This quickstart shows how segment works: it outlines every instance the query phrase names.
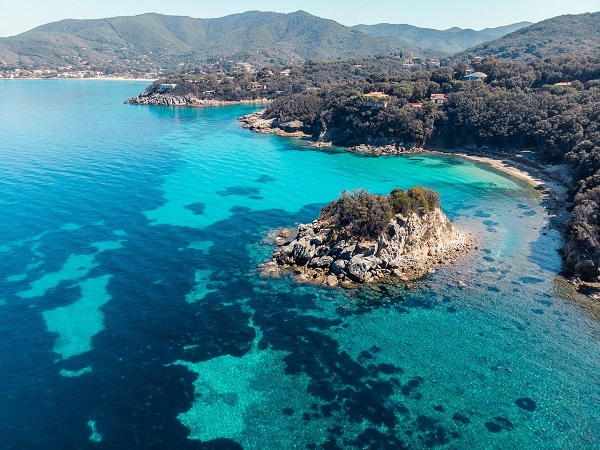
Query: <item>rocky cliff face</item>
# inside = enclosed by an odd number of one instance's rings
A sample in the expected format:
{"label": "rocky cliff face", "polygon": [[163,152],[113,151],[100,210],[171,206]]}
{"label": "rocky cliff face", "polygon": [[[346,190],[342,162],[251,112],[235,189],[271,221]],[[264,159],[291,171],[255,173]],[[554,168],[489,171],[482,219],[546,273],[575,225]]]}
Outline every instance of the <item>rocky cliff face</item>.
{"label": "rocky cliff face", "polygon": [[600,255],[596,254],[590,255],[590,248],[583,245],[570,237],[567,237],[565,244],[562,250],[565,266],[573,275],[574,278],[580,278],[584,280],[598,282],[600,269]]}
{"label": "rocky cliff face", "polygon": [[[280,136],[293,137],[301,137],[311,139],[316,147],[327,147],[332,146],[337,139],[337,131],[332,131],[316,137],[311,134],[311,130],[309,126],[298,120],[294,120],[283,123],[276,119],[272,118],[268,119],[264,117],[264,111],[256,113],[253,113],[239,118],[243,128],[248,129],[260,133],[272,133]],[[387,143],[388,139],[384,139],[383,142],[377,143],[377,145],[363,144],[347,147],[350,152],[367,154],[375,156],[409,154],[420,153],[424,151],[421,147],[405,147],[400,145]]]}
{"label": "rocky cliff face", "polygon": [[209,107],[224,106],[245,103],[265,103],[269,100],[263,99],[248,101],[238,101],[240,102],[227,101],[216,99],[204,99],[198,98],[193,95],[175,95],[167,93],[157,94],[149,94],[145,92],[135,97],[133,97],[125,101],[125,104],[133,104],[157,106],[198,107]]}
{"label": "rocky cliff face", "polygon": [[270,133],[282,136],[295,137],[310,137],[303,123],[297,120],[283,123],[275,119],[267,119],[263,117],[263,112],[253,113],[239,118],[242,128],[249,129],[255,132],[262,133]]}
{"label": "rocky cliff face", "polygon": [[300,225],[297,231],[285,229],[276,240],[278,248],[274,255],[273,261],[262,266],[263,274],[267,276],[279,273],[280,269],[289,269],[296,273],[298,280],[330,285],[375,282],[384,282],[407,281],[422,277],[439,266],[450,263],[474,247],[473,240],[469,234],[456,230],[439,207],[430,212],[424,213],[413,212],[407,215],[397,214],[390,222],[386,229],[375,239],[357,239],[333,228],[328,220],[320,218],[309,224]]}

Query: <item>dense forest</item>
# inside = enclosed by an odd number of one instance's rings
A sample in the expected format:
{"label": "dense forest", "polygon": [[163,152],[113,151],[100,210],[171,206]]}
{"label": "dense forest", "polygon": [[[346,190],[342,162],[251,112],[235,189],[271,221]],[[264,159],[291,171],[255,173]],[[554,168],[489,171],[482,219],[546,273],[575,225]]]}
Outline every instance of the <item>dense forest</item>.
{"label": "dense forest", "polygon": [[542,21],[510,33],[496,40],[489,40],[458,55],[458,57],[493,56],[505,59],[519,59],[524,60],[574,54],[581,55],[592,55],[600,53],[600,12],[573,15],[563,15]]}
{"label": "dense forest", "polygon": [[[573,209],[567,225],[564,255],[568,271],[587,279],[598,279],[600,264],[600,56],[578,56],[558,57],[521,62],[478,57],[468,63],[458,60],[442,62],[442,66],[421,70],[407,70],[400,56],[384,56],[326,62],[311,62],[282,71],[274,67],[266,67],[256,73],[202,74],[180,75],[156,82],[148,88],[148,93],[160,92],[162,82],[177,84],[172,95],[194,94],[231,100],[258,98],[274,99],[263,114],[263,118],[274,119],[274,126],[300,121],[302,130],[316,140],[329,141],[337,145],[393,145],[407,147],[428,147],[499,153],[504,157],[526,149],[531,150],[537,163],[555,165],[562,164],[568,167],[573,178],[572,191]],[[464,76],[473,71],[486,74],[484,81],[465,81]]]}
{"label": "dense forest", "polygon": [[399,73],[407,72],[406,63],[401,54],[384,55],[327,61],[309,61],[304,64],[290,66],[286,69],[277,65],[267,65],[258,70],[251,70],[248,65],[232,62],[218,62],[211,66],[189,73],[172,75],[157,80],[145,90],[147,94],[152,95],[163,93],[165,84],[175,85],[174,89],[169,91],[169,95],[182,96],[191,95],[200,99],[215,99],[230,101],[252,100],[262,98],[272,99],[290,94],[325,89],[351,82],[362,82],[372,74],[385,77],[392,77]]}

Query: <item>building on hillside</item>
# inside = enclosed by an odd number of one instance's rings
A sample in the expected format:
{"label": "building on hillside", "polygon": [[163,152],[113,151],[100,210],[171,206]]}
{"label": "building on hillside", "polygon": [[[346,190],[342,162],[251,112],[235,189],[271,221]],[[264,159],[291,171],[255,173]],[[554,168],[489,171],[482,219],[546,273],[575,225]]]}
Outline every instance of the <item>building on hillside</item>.
{"label": "building on hillside", "polygon": [[387,102],[377,101],[368,101],[363,104],[364,106],[373,109],[371,110],[376,110],[383,109],[387,108],[388,104]]}
{"label": "building on hillside", "polygon": [[430,99],[431,102],[438,104],[443,104],[447,102],[448,101],[448,97],[444,94],[431,94]]}
{"label": "building on hillside", "polygon": [[423,103],[419,102],[414,102],[416,103],[407,103],[407,106],[414,108],[423,108]]}
{"label": "building on hillside", "polygon": [[177,84],[170,84],[164,83],[166,84],[161,84],[161,88],[163,91],[167,91],[175,89],[175,86],[176,88]]}
{"label": "building on hillside", "polygon": [[567,87],[572,85],[572,82],[557,82],[559,83],[555,83],[554,86],[562,86]]}
{"label": "building on hillside", "polygon": [[387,108],[388,102],[383,100],[388,98],[389,96],[383,92],[374,91],[376,92],[371,92],[364,95],[368,100],[362,104],[374,110],[383,109]]}
{"label": "building on hillside", "polygon": [[364,96],[370,98],[385,98],[389,96],[383,92],[376,91],[365,94]]}
{"label": "building on hillside", "polygon": [[485,81],[485,80],[488,76],[488,75],[482,72],[472,72],[474,73],[469,74],[464,77],[463,76],[463,80],[468,81]]}

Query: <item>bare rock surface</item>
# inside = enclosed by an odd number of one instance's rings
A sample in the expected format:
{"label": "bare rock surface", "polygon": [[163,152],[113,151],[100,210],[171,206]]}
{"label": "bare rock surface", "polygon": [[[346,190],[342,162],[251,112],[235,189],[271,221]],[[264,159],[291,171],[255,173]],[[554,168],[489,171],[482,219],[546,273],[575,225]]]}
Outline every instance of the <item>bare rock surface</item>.
{"label": "bare rock surface", "polygon": [[437,267],[451,263],[474,247],[474,241],[470,234],[460,231],[453,226],[439,207],[426,213],[414,212],[406,215],[396,214],[385,229],[374,239],[360,239],[347,234],[333,226],[331,221],[321,216],[312,223],[299,225],[297,232],[286,229],[275,239],[277,247],[272,261],[260,266],[263,273],[278,274],[282,270],[294,273],[298,281],[311,282],[331,286],[375,282],[392,283],[410,281],[421,277],[433,271]]}

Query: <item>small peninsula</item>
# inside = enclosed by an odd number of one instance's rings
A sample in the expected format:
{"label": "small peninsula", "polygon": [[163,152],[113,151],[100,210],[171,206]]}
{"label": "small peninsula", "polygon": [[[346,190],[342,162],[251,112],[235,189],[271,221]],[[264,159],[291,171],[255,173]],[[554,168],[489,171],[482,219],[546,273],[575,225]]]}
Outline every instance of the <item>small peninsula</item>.
{"label": "small peninsula", "polygon": [[284,229],[274,241],[278,247],[272,261],[260,266],[263,276],[278,276],[281,270],[290,270],[297,274],[298,281],[332,286],[374,282],[387,283],[405,282],[419,278],[431,272],[437,267],[451,263],[474,247],[474,241],[468,233],[456,229],[444,214],[439,203],[439,193],[430,189],[417,186],[405,191],[396,188],[388,195],[375,195],[363,190],[342,193],[341,198],[330,203],[323,208],[318,218],[310,224],[302,224],[296,229]]}

